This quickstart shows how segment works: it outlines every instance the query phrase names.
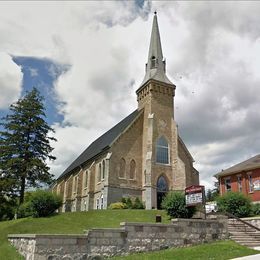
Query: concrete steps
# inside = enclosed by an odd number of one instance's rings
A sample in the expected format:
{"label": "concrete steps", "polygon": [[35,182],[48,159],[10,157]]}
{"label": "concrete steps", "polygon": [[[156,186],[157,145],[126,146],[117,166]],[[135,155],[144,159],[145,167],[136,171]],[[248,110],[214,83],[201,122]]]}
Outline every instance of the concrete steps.
{"label": "concrete steps", "polygon": [[258,231],[255,229],[237,220],[233,219],[229,219],[228,222],[228,230],[230,234],[230,238],[236,242],[240,244],[251,248],[260,247],[260,231]]}

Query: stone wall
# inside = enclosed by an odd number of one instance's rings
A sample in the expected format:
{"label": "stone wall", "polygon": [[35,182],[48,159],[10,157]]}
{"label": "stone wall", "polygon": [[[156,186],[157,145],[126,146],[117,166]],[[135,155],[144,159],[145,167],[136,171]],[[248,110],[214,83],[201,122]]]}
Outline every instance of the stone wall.
{"label": "stone wall", "polygon": [[243,218],[243,220],[259,228],[260,228],[260,217],[258,218]]}
{"label": "stone wall", "polygon": [[171,247],[179,247],[214,241],[228,238],[227,223],[227,219],[223,217],[216,220],[179,219],[173,220],[171,224],[151,223],[121,223],[121,228],[111,229],[92,229],[87,231],[85,235],[9,235],[9,240],[27,260],[36,260],[53,259],[57,260],[62,259],[76,259],[81,260],[90,258],[95,256],[108,257],[119,255],[125,255],[132,253],[159,250]]}
{"label": "stone wall", "polygon": [[9,235],[8,237],[11,244],[15,246],[19,253],[24,256],[26,260],[46,260],[44,259],[53,260],[63,259],[70,260],[80,260],[87,259],[88,253],[88,239],[86,235],[51,235],[43,234],[39,235],[31,234],[23,234],[19,235]]}

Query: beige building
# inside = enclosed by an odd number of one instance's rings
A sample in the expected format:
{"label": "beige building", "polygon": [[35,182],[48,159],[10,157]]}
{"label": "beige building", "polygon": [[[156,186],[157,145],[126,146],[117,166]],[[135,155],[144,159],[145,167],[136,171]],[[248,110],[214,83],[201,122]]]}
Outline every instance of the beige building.
{"label": "beige building", "polygon": [[163,57],[156,12],[154,17],[145,77],[141,85],[136,91],[138,104],[138,108],[124,119],[92,143],[61,175],[52,190],[63,197],[63,204],[62,211],[85,211],[93,209],[106,209],[111,203],[120,201],[124,197],[139,197],[145,203],[146,209],[159,208],[163,197],[169,190],[182,190],[186,187],[195,184],[199,184],[199,172],[193,168],[193,159],[179,135],[174,116],[174,105],[175,85],[166,77],[166,64]]}

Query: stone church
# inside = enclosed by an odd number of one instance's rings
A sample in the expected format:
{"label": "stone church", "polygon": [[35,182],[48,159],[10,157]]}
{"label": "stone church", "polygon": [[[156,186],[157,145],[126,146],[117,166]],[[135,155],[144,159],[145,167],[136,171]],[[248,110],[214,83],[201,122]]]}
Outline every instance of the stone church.
{"label": "stone church", "polygon": [[62,211],[87,211],[93,209],[106,209],[111,203],[120,201],[124,197],[138,197],[144,202],[146,209],[160,208],[162,199],[169,190],[183,190],[188,186],[199,183],[199,173],[193,166],[194,160],[179,135],[174,116],[174,98],[176,86],[169,80],[166,74],[166,63],[163,57],[156,12],[153,19],[152,30],[145,76],[140,86],[136,91],[138,108],[92,143],[70,165],[60,176],[53,187],[53,191],[63,196],[63,204]]}

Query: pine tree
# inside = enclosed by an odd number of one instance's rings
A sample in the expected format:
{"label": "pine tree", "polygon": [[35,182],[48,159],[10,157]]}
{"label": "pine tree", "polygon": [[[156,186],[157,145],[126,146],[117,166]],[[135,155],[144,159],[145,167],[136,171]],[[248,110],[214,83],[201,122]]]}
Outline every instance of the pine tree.
{"label": "pine tree", "polygon": [[[6,193],[19,196],[19,204],[23,203],[25,189],[29,187],[39,187],[43,184],[51,184],[53,176],[49,172],[49,168],[46,162],[47,159],[52,160],[56,159],[51,153],[53,149],[50,145],[51,140],[56,141],[56,138],[48,136],[49,132],[54,132],[54,130],[49,126],[45,120],[46,115],[44,111],[43,98],[37,89],[33,87],[32,91],[26,93],[26,95],[10,106],[10,113],[2,119],[0,123],[3,127],[4,131],[0,131],[0,180],[7,182],[9,185],[9,189]],[[0,189],[0,194],[3,193]]]}
{"label": "pine tree", "polygon": [[206,195],[206,200],[207,202],[212,201],[213,197],[212,199],[212,193],[211,189],[208,189]]}

